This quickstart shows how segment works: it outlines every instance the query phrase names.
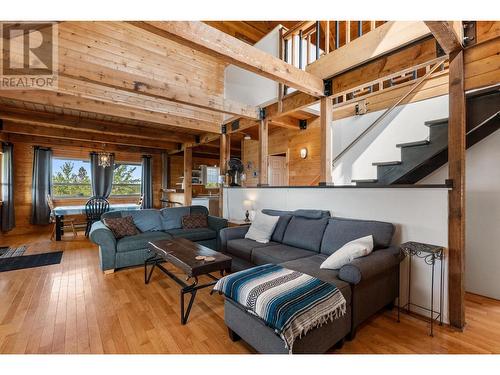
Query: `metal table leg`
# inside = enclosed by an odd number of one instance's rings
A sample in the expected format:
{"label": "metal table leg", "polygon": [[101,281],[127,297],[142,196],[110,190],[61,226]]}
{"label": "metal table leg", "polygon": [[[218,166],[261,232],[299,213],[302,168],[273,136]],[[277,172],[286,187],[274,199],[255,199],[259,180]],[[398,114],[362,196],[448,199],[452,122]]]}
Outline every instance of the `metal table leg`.
{"label": "metal table leg", "polygon": [[433,337],[433,332],[434,312],[433,308],[434,298],[434,275],[435,263],[435,259],[433,256],[432,260],[432,264],[431,287],[431,292],[430,311],[430,336]]}

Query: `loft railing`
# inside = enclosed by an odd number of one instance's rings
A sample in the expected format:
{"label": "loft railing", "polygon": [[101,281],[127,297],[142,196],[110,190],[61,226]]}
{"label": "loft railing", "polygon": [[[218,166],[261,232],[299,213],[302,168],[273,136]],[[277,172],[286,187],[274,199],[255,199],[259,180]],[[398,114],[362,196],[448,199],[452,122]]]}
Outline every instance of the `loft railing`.
{"label": "loft railing", "polygon": [[[349,43],[359,37],[373,30],[377,27],[384,23],[383,21],[304,21],[289,29],[282,27],[280,34],[279,57],[284,61],[300,69],[305,69],[306,66],[319,59],[324,55],[329,53]],[[288,88],[285,86],[281,86],[280,93],[287,94]]]}
{"label": "loft railing", "polygon": [[[394,104],[385,111],[369,126],[360,134],[332,160],[332,167],[334,167],[336,162],[344,156],[348,152],[363,138],[375,128],[379,124],[399,105],[410,95],[419,87],[437,70],[443,67],[448,57],[444,56],[433,60],[432,65],[428,65],[429,67],[424,75],[416,80],[415,82],[406,93],[399,98]],[[415,67],[411,68],[415,70]],[[387,77],[383,78],[387,80]]]}
{"label": "loft railing", "polygon": [[383,21],[304,21],[289,29],[282,27],[280,38],[280,58],[290,64],[302,69],[309,64],[317,60],[322,56],[349,43],[359,37],[373,30],[377,27],[384,23]]}

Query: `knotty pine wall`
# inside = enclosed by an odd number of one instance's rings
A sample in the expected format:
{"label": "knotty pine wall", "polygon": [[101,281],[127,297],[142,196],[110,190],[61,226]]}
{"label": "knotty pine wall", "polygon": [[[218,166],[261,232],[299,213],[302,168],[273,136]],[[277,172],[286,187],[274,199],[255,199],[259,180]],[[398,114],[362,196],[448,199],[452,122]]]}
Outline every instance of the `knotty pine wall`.
{"label": "knotty pine wall", "polygon": [[[14,141],[7,136],[6,138],[14,144],[15,194],[15,200],[16,228],[10,232],[1,235],[16,235],[41,231],[50,231],[51,227],[39,226],[32,225],[30,221],[32,205],[31,206],[32,199],[31,194],[34,147],[36,145],[48,147],[52,148],[54,157],[62,157],[82,159],[88,159],[90,151],[97,151],[86,147],[82,142],[82,147],[53,145],[46,143],[34,143],[29,140],[23,141],[23,136],[16,136]],[[153,155],[153,201],[154,207],[161,208],[160,199],[160,193],[162,177],[161,153]],[[126,162],[140,162],[142,154],[138,153],[118,152],[114,152],[117,161]],[[55,199],[55,205],[85,204],[86,199],[84,198]],[[110,203],[128,203],[138,201],[137,197],[110,198]],[[80,221],[84,218],[76,218]]]}

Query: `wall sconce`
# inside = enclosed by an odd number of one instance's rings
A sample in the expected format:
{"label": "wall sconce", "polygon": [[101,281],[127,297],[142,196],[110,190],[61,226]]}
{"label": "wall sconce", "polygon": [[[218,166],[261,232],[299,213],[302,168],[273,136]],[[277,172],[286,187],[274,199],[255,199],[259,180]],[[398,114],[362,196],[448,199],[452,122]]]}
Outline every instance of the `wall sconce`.
{"label": "wall sconce", "polygon": [[308,152],[307,148],[301,148],[300,151],[300,155],[301,159],[306,159],[308,154]]}

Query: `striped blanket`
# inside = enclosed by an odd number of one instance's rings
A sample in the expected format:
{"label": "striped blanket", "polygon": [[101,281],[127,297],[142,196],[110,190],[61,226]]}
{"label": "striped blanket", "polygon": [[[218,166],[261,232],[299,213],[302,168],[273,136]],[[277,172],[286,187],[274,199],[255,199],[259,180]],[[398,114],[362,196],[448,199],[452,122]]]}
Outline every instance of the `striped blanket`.
{"label": "striped blanket", "polygon": [[230,274],[220,279],[213,288],[215,290],[243,306],[249,312],[260,318],[284,340],[286,348],[291,352],[295,340],[314,328],[345,315],[346,309],[346,300],[342,294],[335,285],[324,282],[311,276],[276,265],[269,264]]}

